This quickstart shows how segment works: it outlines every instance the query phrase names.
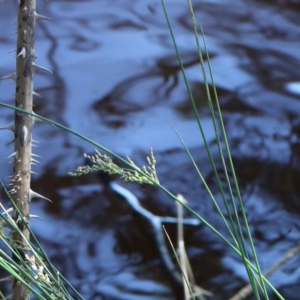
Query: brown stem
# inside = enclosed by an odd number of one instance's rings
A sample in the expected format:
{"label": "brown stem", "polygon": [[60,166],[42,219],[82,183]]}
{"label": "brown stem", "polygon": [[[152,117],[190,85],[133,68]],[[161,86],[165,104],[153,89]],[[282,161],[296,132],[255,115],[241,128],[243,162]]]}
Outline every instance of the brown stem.
{"label": "brown stem", "polygon": [[[32,112],[33,90],[33,77],[34,69],[32,65],[35,59],[34,42],[35,24],[36,0],[20,0],[18,12],[18,31],[16,65],[16,107]],[[20,212],[29,224],[30,183],[31,179],[31,162],[32,140],[32,116],[15,112],[14,152],[15,150],[14,163],[13,186],[12,194],[13,199]],[[13,234],[13,240],[16,246],[18,253],[25,259],[27,244],[30,238],[29,231],[18,215],[14,210],[13,216],[22,234],[15,232]],[[17,300],[27,300],[31,297],[28,289],[15,279],[13,283],[12,299]],[[22,264],[17,257],[13,257],[18,264]]]}

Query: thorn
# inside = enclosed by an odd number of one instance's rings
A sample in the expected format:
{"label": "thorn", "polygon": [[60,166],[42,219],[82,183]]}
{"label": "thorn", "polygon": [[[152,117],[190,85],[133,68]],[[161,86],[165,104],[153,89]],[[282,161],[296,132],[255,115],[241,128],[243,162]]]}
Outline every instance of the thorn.
{"label": "thorn", "polygon": [[12,79],[12,80],[16,81],[16,72],[13,73],[2,77],[1,76],[0,80],[8,79]]}
{"label": "thorn", "polygon": [[47,20],[51,21],[51,18],[49,18],[45,16],[39,14],[35,12],[34,15],[35,21],[42,20]]}
{"label": "thorn", "polygon": [[[39,122],[48,123],[48,122],[36,117],[32,117],[32,122],[33,126],[36,122]],[[34,141],[32,141],[38,143],[40,142]],[[34,112],[31,113],[36,114]]]}
{"label": "thorn", "polygon": [[9,193],[10,194],[12,194],[16,193],[16,189],[14,188],[10,190]]}
{"label": "thorn", "polygon": [[37,97],[42,98],[44,98],[38,93],[33,91],[32,94]]}
{"label": "thorn", "polygon": [[36,157],[37,157],[41,158],[42,157],[36,154],[31,153],[31,156]]}
{"label": "thorn", "polygon": [[31,171],[29,172],[32,174],[39,175],[37,172]]}
{"label": "thorn", "polygon": [[[34,126],[35,122],[41,122],[52,125],[53,127],[57,127],[55,125],[49,122],[33,116],[32,119],[33,124]],[[36,115],[33,110],[32,113],[34,115]],[[38,142],[33,140],[33,142],[40,143]]]}
{"label": "thorn", "polygon": [[24,60],[26,56],[26,51],[25,47],[22,47],[21,51],[20,52],[17,56],[18,57],[20,57],[21,56]]}
{"label": "thorn", "polygon": [[[3,212],[2,215],[11,213],[13,211],[13,207],[12,207],[8,209]],[[0,281],[1,281],[1,280],[0,279]]]}
{"label": "thorn", "polygon": [[52,203],[53,202],[49,199],[35,192],[30,189],[29,194],[29,202],[30,202],[32,198],[41,198],[46,200]]}
{"label": "thorn", "polygon": [[13,282],[13,276],[8,276],[6,277],[5,277],[1,279],[0,278],[0,282],[6,281],[10,281]]}
{"label": "thorn", "polygon": [[32,158],[31,157],[31,162],[36,163],[36,164],[41,162],[39,162],[39,161]]}
{"label": "thorn", "polygon": [[7,159],[13,157],[13,156],[17,158],[18,156],[18,151],[15,151],[15,152],[8,156]]}
{"label": "thorn", "polygon": [[12,144],[15,140],[15,139],[11,140],[7,145],[8,146]]}
{"label": "thorn", "polygon": [[14,132],[15,128],[14,124],[0,128],[0,130],[12,130],[10,131]]}
{"label": "thorn", "polygon": [[8,53],[16,52],[17,49],[16,48],[14,49],[9,51]]}
{"label": "thorn", "polygon": [[49,70],[43,67],[39,66],[34,63],[32,63],[32,69],[33,73],[39,70],[43,70],[50,73],[51,74],[53,73]]}
{"label": "thorn", "polygon": [[[33,123],[32,123],[34,126],[35,122],[41,122],[52,125],[54,128],[55,126],[56,125],[49,123],[49,122],[36,117],[33,117],[32,120]],[[32,141],[38,143],[40,142],[37,141]]]}
{"label": "thorn", "polygon": [[[16,224],[20,222],[24,222],[23,221],[22,219],[19,215],[16,221],[15,220]],[[30,223],[28,222],[27,217],[26,219],[24,215],[23,217],[28,224]]]}
{"label": "thorn", "polygon": [[[32,118],[32,123],[34,126],[35,122],[44,122],[44,121],[34,116]],[[35,115],[37,114],[32,110],[32,114]],[[38,143],[37,141],[33,140],[33,142],[37,142]]]}
{"label": "thorn", "polygon": [[30,218],[34,218],[43,219],[37,215],[30,214],[29,216]]}
{"label": "thorn", "polygon": [[18,35],[17,30],[16,32],[10,33],[10,35]]}

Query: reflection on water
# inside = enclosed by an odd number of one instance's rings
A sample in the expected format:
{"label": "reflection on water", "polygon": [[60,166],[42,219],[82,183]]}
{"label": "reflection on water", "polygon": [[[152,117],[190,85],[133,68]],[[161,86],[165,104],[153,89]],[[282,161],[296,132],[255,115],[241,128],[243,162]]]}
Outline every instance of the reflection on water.
{"label": "reflection on water", "polygon": [[[39,64],[53,70],[54,76],[36,75],[35,88],[45,99],[35,99],[35,112],[69,126],[122,155],[129,155],[141,163],[151,147],[155,150],[161,182],[174,193],[181,193],[188,199],[191,206],[224,234],[228,236],[197,176],[172,129],[172,123],[178,129],[190,149],[219,201],[217,187],[200,138],[180,72],[161,6],[149,0],[114,1],[114,5],[106,1],[56,1],[39,3],[39,12],[52,18],[52,22],[38,24],[36,45]],[[233,157],[262,268],[266,270],[299,240],[299,137],[299,85],[300,77],[299,54],[299,4],[294,1],[235,2],[221,1],[205,1],[194,5],[198,24],[204,26],[212,64]],[[32,220],[32,226],[51,259],[62,273],[70,280],[86,299],[182,299],[179,288],[172,284],[156,253],[151,234],[125,204],[112,198],[96,177],[69,178],[66,174],[82,163],[82,152],[92,152],[93,148],[79,140],[46,124],[37,124],[34,129],[35,138],[39,143],[36,153],[42,156],[41,164],[34,168],[39,175],[33,177],[33,189],[53,200],[53,204],[37,202],[32,205],[32,212],[41,216],[43,221]],[[187,228],[185,233],[187,249],[199,285],[214,293],[213,299],[228,299],[248,282],[240,260],[204,227],[196,229]],[[177,0],[168,5],[178,44],[213,155],[218,154],[205,100],[205,96],[188,9],[185,1]],[[0,36],[1,46],[0,76],[11,73],[14,67],[14,56],[6,53],[14,48],[15,37],[9,35],[8,24],[14,23],[16,3],[7,0],[0,7]],[[298,299],[299,290],[299,257],[295,257],[269,278],[287,300]],[[146,208],[158,215],[176,215],[175,206],[166,195],[152,187],[125,185],[136,194]],[[13,83],[0,82],[0,100],[12,104]],[[1,124],[12,122],[12,112],[1,109]],[[7,178],[12,169],[2,159],[1,178]],[[1,158],[10,155],[11,147],[1,147]],[[8,133],[1,132],[1,140],[5,144],[12,138]],[[168,231],[172,237],[176,237],[176,228],[169,226]]]}

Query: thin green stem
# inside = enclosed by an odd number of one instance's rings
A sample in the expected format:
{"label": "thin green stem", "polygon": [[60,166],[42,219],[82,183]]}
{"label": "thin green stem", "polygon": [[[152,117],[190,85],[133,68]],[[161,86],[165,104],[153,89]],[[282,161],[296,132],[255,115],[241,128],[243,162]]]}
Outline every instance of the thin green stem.
{"label": "thin green stem", "polygon": [[[156,182],[155,180],[143,172],[138,168],[133,166],[129,162],[105,147],[97,143],[83,135],[68,128],[56,122],[36,114],[34,114],[35,117],[55,126],[87,142],[97,148],[116,158],[117,159],[129,168],[134,170],[143,176],[148,177],[149,181],[152,181],[155,186],[159,188],[168,195],[174,200],[179,203],[198,219],[206,226],[216,235],[231,249],[238,255],[241,257],[241,252],[231,243],[219,232],[209,223],[202,217],[186,204],[184,203],[164,187]],[[19,111],[26,114],[33,115],[32,113],[16,107],[0,102],[0,106]],[[280,298],[278,299],[285,300],[267,279],[263,277],[263,281],[270,287],[270,289]],[[249,265],[254,272],[258,274],[257,268],[251,264],[250,260],[246,260],[247,265]]]}

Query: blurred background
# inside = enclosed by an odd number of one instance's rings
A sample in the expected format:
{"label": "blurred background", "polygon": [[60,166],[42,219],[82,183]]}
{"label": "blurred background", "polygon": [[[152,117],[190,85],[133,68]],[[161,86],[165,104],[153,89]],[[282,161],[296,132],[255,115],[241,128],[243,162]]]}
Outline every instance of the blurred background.
{"label": "blurred background", "polygon": [[[35,76],[35,90],[45,98],[34,100],[35,112],[65,125],[123,156],[129,155],[138,165],[143,165],[152,146],[156,156],[158,173],[161,183],[173,192],[183,194],[192,208],[202,215],[227,237],[228,235],[212,205],[172,127],[175,126],[192,152],[211,188],[219,200],[217,186],[188,99],[160,1],[140,0],[91,1],[51,0],[38,2],[38,13],[49,17],[53,20],[38,22],[36,30],[36,63],[53,71],[53,76],[41,72]],[[209,1],[193,1],[198,24],[203,26],[236,170],[262,268],[266,270],[290,248],[296,245],[300,237],[300,190],[299,186],[300,170],[300,51],[300,1],[264,1],[213,0]],[[93,147],[77,138],[45,123],[36,123],[32,137],[39,142],[33,152],[41,156],[39,165],[33,167],[32,189],[51,199],[53,204],[39,200],[32,203],[31,213],[41,216],[44,220],[32,220],[32,227],[51,260],[86,299],[132,300],[180,299],[180,294],[161,265],[151,236],[124,203],[112,200],[96,175],[72,178],[66,174],[84,163],[83,152],[94,153]],[[214,293],[213,299],[227,299],[249,282],[240,260],[203,225],[198,228],[187,228],[185,233],[187,249],[198,285]],[[166,5],[209,143],[213,153],[217,155],[217,148],[212,130],[187,3],[183,0],[167,0]],[[16,45],[15,28],[17,1],[7,0],[0,5],[0,77],[15,71],[14,53],[7,54]],[[120,183],[138,197],[144,207],[157,215],[176,216],[176,206],[166,195],[152,187]],[[295,256],[269,279],[287,300],[300,299],[300,257]],[[1,179],[7,184],[13,167],[5,160],[12,152],[12,146],[5,146],[12,138],[11,132],[0,131]],[[14,81],[0,81],[0,101],[13,105]],[[0,107],[0,127],[13,123],[13,112]],[[168,231],[172,237],[176,236],[176,226],[167,226]],[[9,295],[9,291],[3,284],[0,289]],[[8,204],[2,192],[0,202]]]}

